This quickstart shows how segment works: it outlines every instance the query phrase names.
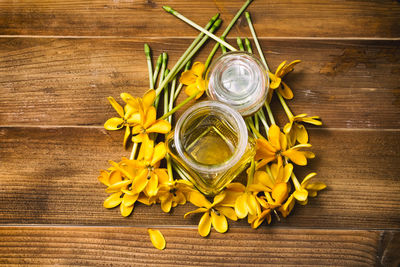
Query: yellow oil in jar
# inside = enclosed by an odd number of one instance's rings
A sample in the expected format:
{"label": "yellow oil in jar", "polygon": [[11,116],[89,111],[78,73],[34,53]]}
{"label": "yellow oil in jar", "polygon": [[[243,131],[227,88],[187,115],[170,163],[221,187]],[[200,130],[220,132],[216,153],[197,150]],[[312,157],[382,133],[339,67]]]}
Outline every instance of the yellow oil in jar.
{"label": "yellow oil in jar", "polygon": [[197,137],[198,138],[186,148],[187,153],[197,162],[201,164],[210,165],[218,165],[223,163],[230,159],[234,152],[234,148],[227,138],[214,126],[211,126]]}

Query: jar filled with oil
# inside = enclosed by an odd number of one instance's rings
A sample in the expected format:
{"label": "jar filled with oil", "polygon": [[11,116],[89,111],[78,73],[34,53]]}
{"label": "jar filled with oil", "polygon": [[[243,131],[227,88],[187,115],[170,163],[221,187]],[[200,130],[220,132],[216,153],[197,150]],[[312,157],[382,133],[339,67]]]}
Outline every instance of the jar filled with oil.
{"label": "jar filled with oil", "polygon": [[225,104],[214,101],[203,101],[194,105],[185,112],[177,122],[175,130],[168,135],[166,140],[168,152],[172,157],[181,176],[191,182],[203,193],[207,195],[215,195],[220,191],[240,173],[245,169],[247,165],[255,154],[255,143],[253,139],[249,137],[245,123],[241,115],[235,110]]}

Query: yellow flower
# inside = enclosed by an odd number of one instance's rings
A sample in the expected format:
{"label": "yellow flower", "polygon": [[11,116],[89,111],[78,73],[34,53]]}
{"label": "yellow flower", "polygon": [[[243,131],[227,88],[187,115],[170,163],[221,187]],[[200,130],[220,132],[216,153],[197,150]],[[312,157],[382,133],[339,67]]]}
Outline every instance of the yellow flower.
{"label": "yellow flower", "polygon": [[322,122],[320,121],[320,117],[318,116],[307,117],[307,114],[299,114],[301,115],[294,116],[290,116],[289,121],[284,127],[283,132],[289,136],[290,143],[295,144],[293,143],[297,140],[299,143],[304,144],[308,143],[308,134],[304,126],[305,125],[303,125],[297,122],[302,122],[309,123],[315,125],[322,125]]}
{"label": "yellow flower", "polygon": [[256,144],[256,151],[255,160],[261,160],[257,165],[258,169],[259,168],[270,162],[277,160],[279,167],[283,164],[282,156],[283,156],[291,160],[295,164],[303,166],[307,164],[307,159],[306,155],[309,155],[309,153],[302,151],[298,151],[302,148],[312,147],[310,144],[301,144],[288,148],[286,136],[282,133],[277,125],[273,124],[269,129],[268,134],[268,140],[262,139],[257,139]]}
{"label": "yellow flower", "polygon": [[204,213],[199,222],[198,229],[199,234],[204,237],[208,235],[211,229],[211,224],[217,232],[223,233],[227,231],[228,227],[227,217],[232,220],[238,220],[235,212],[232,208],[228,206],[224,206],[223,202],[226,195],[225,191],[223,191],[214,197],[213,203],[210,203],[201,193],[197,191],[193,191],[189,196],[189,201],[193,204],[199,208],[193,211],[187,213],[184,215],[185,219],[188,215],[198,213]]}
{"label": "yellow flower", "polygon": [[135,115],[134,115],[138,110],[131,106],[132,105],[125,105],[124,109],[122,106],[118,104],[114,98],[110,96],[108,99],[111,104],[120,116],[118,119],[118,117],[114,117],[109,119],[105,122],[104,126],[106,130],[118,130],[124,128],[122,127],[126,127],[125,132],[123,144],[124,148],[130,135],[130,128],[135,122]]}
{"label": "yellow flower", "polygon": [[251,214],[248,215],[248,222],[251,226],[254,229],[258,228],[262,223],[265,219],[269,225],[271,222],[271,214],[270,214],[272,210],[269,208],[267,203],[264,198],[259,197],[257,196],[256,198],[258,202],[262,208],[262,212],[261,212],[258,214],[253,215]]}
{"label": "yellow flower", "polygon": [[[149,197],[155,196],[157,194],[159,183],[166,183],[168,179],[167,169],[159,168],[160,162],[166,155],[166,151],[165,144],[161,142],[154,146],[154,140],[147,139],[142,143],[137,160],[140,165],[140,170],[137,175],[134,179],[134,187],[137,192],[143,192]],[[134,163],[134,160],[129,162]]]}
{"label": "yellow flower", "polygon": [[148,229],[148,234],[149,232],[150,239],[154,247],[160,250],[162,250],[165,248],[166,244],[165,238],[164,237],[162,233],[158,230],[156,230]]}
{"label": "yellow flower", "polygon": [[134,183],[134,176],[137,175],[139,165],[136,161],[132,161],[131,165],[126,164],[127,160],[124,157],[120,163],[110,162],[114,167],[109,168],[109,172],[105,171],[101,171],[101,175],[99,176],[99,180],[107,186],[106,193],[113,193],[104,201],[103,206],[106,208],[113,208],[120,205],[121,215],[125,217],[129,215],[133,210],[135,202],[137,201],[140,193],[135,190]]}
{"label": "yellow flower", "polygon": [[236,195],[236,199],[234,203],[235,212],[238,218],[242,219],[249,215],[249,214],[254,215],[261,213],[260,205],[257,202],[256,197],[257,193],[253,191],[248,187],[246,188],[243,184],[239,183],[231,183],[226,187],[227,193]]}
{"label": "yellow flower", "polygon": [[179,82],[187,86],[185,90],[185,93],[189,96],[194,95],[192,94],[197,94],[196,99],[200,98],[205,90],[205,81],[203,78],[203,74],[205,70],[205,65],[200,62],[195,62],[190,70],[183,72],[181,76]]}
{"label": "yellow flower", "polygon": [[293,174],[292,176],[292,180],[295,187],[295,191],[293,195],[296,200],[298,200],[301,205],[306,205],[308,201],[308,196],[314,197],[317,196],[317,192],[326,188],[326,184],[319,182],[310,183],[310,180],[317,174],[315,173],[309,173],[303,180],[300,185],[297,179]]}
{"label": "yellow flower", "polygon": [[295,201],[294,196],[292,193],[290,196],[282,206],[280,206],[278,210],[279,210],[284,218],[285,218],[289,215],[293,208],[295,204]]}
{"label": "yellow flower", "polygon": [[[268,72],[269,77],[271,81],[270,86],[271,89],[277,89],[280,94],[286,99],[292,99],[293,97],[293,93],[292,91],[286,83],[282,81],[283,77],[294,69],[294,66],[301,62],[300,60],[296,60],[286,65],[286,61],[282,62],[278,67],[274,74],[270,72]],[[271,93],[268,98],[270,102],[270,100],[272,96],[272,91],[270,91]]]}
{"label": "yellow flower", "polygon": [[194,190],[193,186],[190,182],[183,180],[175,180],[173,181],[168,181],[163,183],[159,186],[157,196],[161,204],[161,209],[166,213],[170,211],[171,207],[175,207],[179,204],[180,205],[184,205],[190,192]]}

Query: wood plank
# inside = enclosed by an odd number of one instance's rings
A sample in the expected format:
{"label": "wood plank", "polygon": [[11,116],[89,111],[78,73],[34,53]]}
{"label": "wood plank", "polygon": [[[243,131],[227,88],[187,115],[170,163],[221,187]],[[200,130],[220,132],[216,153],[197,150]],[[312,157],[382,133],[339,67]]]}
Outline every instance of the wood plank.
{"label": "wood plank", "polygon": [[[0,125],[101,125],[109,118],[116,114],[105,98],[111,95],[117,98],[120,93],[127,91],[139,97],[148,88],[147,67],[143,51],[143,42],[149,42],[157,57],[162,50],[170,53],[170,68],[190,43],[189,39],[63,39],[2,38],[0,44]],[[304,60],[293,73],[289,74],[286,81],[294,89],[295,99],[289,103],[294,112],[322,116],[325,126],[341,128],[383,128],[398,129],[400,125],[400,74],[400,41],[351,41],[280,40],[265,40],[261,41],[271,68],[275,69],[281,61],[299,59]],[[282,109],[274,99],[273,108],[281,122],[286,122]],[[204,61],[210,50],[212,42],[198,55],[197,60]]]}
{"label": "wood plank", "polygon": [[[102,207],[102,203],[107,196],[104,191],[105,187],[96,180],[100,169],[108,168],[108,160],[117,160],[130,154],[122,150],[122,132],[109,132],[99,128],[61,128],[12,127],[0,129],[0,224],[66,224],[89,225],[197,225],[199,217],[194,216],[188,219],[183,219],[183,214],[195,208],[190,204],[177,208],[170,214],[164,214],[158,205],[150,207],[139,205],[135,206],[134,214],[128,218],[121,217],[118,208],[109,210]],[[398,174],[400,173],[400,131],[356,130],[336,130],[314,129],[309,131],[317,158],[311,161],[309,167],[295,168],[300,180],[306,175],[306,171],[317,171],[319,180],[328,184],[328,189],[322,192],[305,207],[297,205],[292,215],[276,225],[312,228],[400,229],[400,186]],[[247,221],[231,222],[231,227],[247,226]]]}
{"label": "wood plank", "polygon": [[[380,266],[379,249],[382,231],[338,230],[278,229],[264,228],[256,231],[248,228],[231,229],[228,233],[222,235],[212,231],[210,238],[201,238],[195,228],[161,228],[167,242],[167,248],[163,251],[156,250],[150,243],[146,228],[134,227],[42,227],[0,227],[0,234],[1,243],[0,250],[0,263],[7,264],[59,265],[82,265],[86,266],[99,265],[130,265],[134,264],[158,266],[165,265],[208,266],[220,266],[233,265],[238,266],[271,265],[275,266],[287,265],[350,266]],[[399,260],[398,254],[387,266]],[[399,238],[391,242],[399,242]]]}
{"label": "wood plank", "polygon": [[[210,17],[220,11],[226,26],[245,1],[213,1],[209,0],[203,1],[114,1],[98,0],[89,2],[80,0],[56,2],[40,0],[16,1],[7,0],[0,3],[0,35],[39,35],[76,36],[80,35],[89,36],[124,36],[155,37],[196,36],[197,31],[162,10],[162,5],[170,5],[184,15],[201,25],[205,25]],[[396,37],[400,36],[399,18],[400,14],[400,5],[395,1],[360,0],[342,1],[317,0],[303,1],[258,0],[253,2],[249,8],[258,34],[263,37]],[[248,25],[243,17],[235,26],[233,34],[248,33]]]}

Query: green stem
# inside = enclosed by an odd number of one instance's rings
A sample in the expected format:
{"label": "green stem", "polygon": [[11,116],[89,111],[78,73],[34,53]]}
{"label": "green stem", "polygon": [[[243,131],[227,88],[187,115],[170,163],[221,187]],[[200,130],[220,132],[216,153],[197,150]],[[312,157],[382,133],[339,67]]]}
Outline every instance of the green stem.
{"label": "green stem", "polygon": [[255,127],[257,130],[258,132],[259,130],[259,117],[257,113],[255,113],[254,116],[254,123]]}
{"label": "green stem", "polygon": [[[173,68],[171,70],[170,75],[166,77],[162,83],[161,82],[156,90],[156,93],[158,96],[163,89],[166,83],[168,83],[180,70],[184,65],[185,63],[182,64],[185,60],[187,56],[193,49],[198,43],[204,35],[204,33],[200,33],[182,55],[175,64]],[[219,13],[218,13],[212,17],[205,27],[205,29],[209,29],[219,17]]]}
{"label": "green stem", "polygon": [[[163,81],[165,76],[165,72],[167,64],[168,57],[167,53],[163,52],[162,55],[162,62],[161,71],[159,76],[159,80],[158,89],[163,83]],[[157,108],[156,109],[158,108],[159,98],[159,94],[156,94],[157,96],[155,100],[155,104],[153,105]]]}
{"label": "green stem", "polygon": [[264,127],[266,133],[268,132],[269,128],[269,126],[268,126],[264,112],[261,108],[258,112],[258,117],[259,115],[260,120],[262,123]]}
{"label": "green stem", "polygon": [[237,43],[240,50],[241,51],[245,51],[244,48],[242,40],[240,37],[237,37]]}
{"label": "green stem", "polygon": [[[174,97],[176,86],[176,81],[177,83],[176,77],[172,80],[171,87],[169,95],[169,104],[168,111],[171,110],[172,110],[174,103]],[[172,117],[171,115],[168,119],[168,122],[172,123]]]}
{"label": "green stem", "polygon": [[237,51],[237,49],[232,46],[228,43],[218,37],[192,21],[181,14],[175,10],[168,6],[163,6],[163,9],[168,12],[185,22],[187,23],[193,27],[207,35],[219,43],[225,46],[232,51]]}
{"label": "green stem", "polygon": [[[220,45],[221,49],[223,54],[227,53],[226,47],[222,45]],[[225,38],[223,37],[220,38],[225,40]]]}
{"label": "green stem", "polygon": [[130,160],[133,160],[135,157],[138,146],[138,143],[134,143],[133,146],[130,156]]}
{"label": "green stem", "polygon": [[264,139],[264,138],[259,131],[258,132],[254,125],[252,121],[248,118],[247,117],[247,121],[249,125],[249,126],[254,134],[256,135],[258,139]]}
{"label": "green stem", "polygon": [[281,94],[278,91],[276,92],[281,103],[283,108],[284,108],[285,112],[289,119],[290,120],[295,116],[293,115]]}
{"label": "green stem", "polygon": [[156,66],[153,76],[153,83],[155,84],[157,80],[158,76],[162,63],[162,54],[160,54],[157,60]]}
{"label": "green stem", "polygon": [[[180,82],[175,92],[173,99],[175,100],[173,100],[174,102],[177,98],[180,92],[183,87],[183,84],[181,83]],[[191,64],[191,60],[190,60],[186,63],[184,71],[186,71],[190,69]]]}
{"label": "green stem", "polygon": [[[221,38],[225,38],[233,26],[244,11],[250,4],[253,0],[247,0],[245,3],[239,10],[226,28],[221,36]],[[219,46],[219,43],[216,43],[213,48],[208,57],[205,64],[205,70],[207,70],[210,64],[212,59],[216,52]]]}
{"label": "green stem", "polygon": [[[168,112],[168,108],[169,98],[168,100],[169,93],[168,84],[166,84],[164,90],[163,89],[164,99],[164,113],[167,113]],[[165,72],[165,76],[167,76],[169,72],[168,68]]]}
{"label": "green stem", "polygon": [[152,68],[151,53],[150,46],[149,48],[148,44],[144,44],[144,49],[146,57],[148,67],[149,77],[150,89],[154,89],[153,72]]}
{"label": "green stem", "polygon": [[163,115],[160,119],[161,120],[162,120],[169,117],[171,115],[178,110],[187,103],[191,100],[195,98],[200,92],[199,90],[198,92],[197,92],[186,98],[186,99],[176,106],[171,110]]}
{"label": "green stem", "polygon": [[269,69],[268,65],[266,61],[260,45],[258,41],[258,39],[252,23],[251,18],[249,12],[246,12],[245,15],[251,32],[257,49],[260,57],[265,66],[268,72],[269,70]]}
{"label": "green stem", "polygon": [[275,177],[273,176],[269,165],[267,165],[266,168],[266,170],[268,174],[275,184]]}
{"label": "green stem", "polygon": [[245,44],[247,52],[252,53],[253,53],[251,45],[251,43],[247,37],[245,39]]}
{"label": "green stem", "polygon": [[267,111],[271,124],[276,124],[274,117],[271,110],[270,106],[268,102],[268,100],[266,100],[264,105],[265,105]]}

